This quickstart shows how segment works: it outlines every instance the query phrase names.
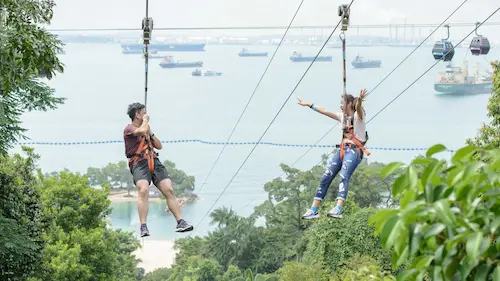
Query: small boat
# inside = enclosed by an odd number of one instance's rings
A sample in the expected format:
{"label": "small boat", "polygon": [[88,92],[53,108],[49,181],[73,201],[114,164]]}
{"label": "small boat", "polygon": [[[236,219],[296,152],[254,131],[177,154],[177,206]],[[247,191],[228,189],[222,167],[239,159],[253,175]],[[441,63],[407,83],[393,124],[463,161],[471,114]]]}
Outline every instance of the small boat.
{"label": "small boat", "polygon": [[296,52],[294,52],[290,59],[293,62],[308,62],[317,61],[315,62],[322,61],[332,61],[332,56],[318,56],[316,59],[316,56],[304,56],[300,53]]}
{"label": "small boat", "polygon": [[241,57],[267,57],[268,53],[269,52],[249,52],[248,49],[244,48],[237,54]]}
{"label": "small boat", "polygon": [[196,69],[196,70],[192,72],[192,76],[221,76],[222,74],[223,73],[209,70],[204,70]]}
{"label": "small boat", "polygon": [[204,62],[200,61],[177,61],[173,59],[173,56],[166,56],[163,61],[159,64],[162,68],[183,68],[202,67]]}
{"label": "small boat", "polygon": [[[123,48],[122,49],[122,54],[143,54],[143,50],[141,49]],[[158,52],[158,50],[154,49],[150,49],[147,51],[151,54],[157,54]]]}
{"label": "small boat", "polygon": [[357,55],[353,61],[351,63],[354,68],[379,68],[381,65],[381,60],[375,60],[365,59],[362,57],[358,55]]}

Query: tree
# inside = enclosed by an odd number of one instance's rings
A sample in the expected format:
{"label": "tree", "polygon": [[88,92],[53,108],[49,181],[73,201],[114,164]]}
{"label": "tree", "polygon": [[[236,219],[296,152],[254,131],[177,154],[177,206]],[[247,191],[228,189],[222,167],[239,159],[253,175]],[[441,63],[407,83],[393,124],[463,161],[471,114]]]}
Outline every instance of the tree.
{"label": "tree", "polygon": [[107,228],[105,219],[110,210],[110,202],[107,197],[110,188],[106,186],[102,189],[95,189],[89,186],[87,177],[63,172],[58,177],[45,178],[39,173],[44,211],[44,217],[50,223],[49,228],[44,236],[46,244],[42,259],[44,269],[36,276],[42,280],[74,281],[83,280],[122,280],[129,281],[136,280],[143,272],[137,267],[138,261],[132,253],[140,246],[139,242],[132,234]]}
{"label": "tree", "polygon": [[498,61],[491,64],[494,70],[493,79],[493,83],[494,83],[491,96],[490,96],[487,108],[488,112],[487,116],[493,119],[489,125],[483,124],[479,131],[479,135],[473,140],[469,140],[466,142],[470,145],[485,147],[500,148],[500,62]]}
{"label": "tree", "polygon": [[[455,152],[450,165],[431,156],[447,149],[442,145],[435,145],[428,150],[425,158],[416,159],[406,167],[406,173],[396,179],[392,191],[394,197],[400,198],[400,209],[387,209],[379,211],[371,220],[375,227],[385,249],[392,249],[393,255],[392,264],[395,269],[409,259],[411,263],[409,267],[398,276],[398,280],[421,280],[427,274],[434,280],[474,280],[479,281],[500,279],[500,195],[500,150],[485,150],[470,145]],[[382,174],[382,179],[404,164],[392,163],[385,168]],[[485,162],[474,157],[476,153],[484,154],[490,161]]]}
{"label": "tree", "polygon": [[166,281],[182,281],[186,280],[201,281],[208,281],[221,280],[223,272],[221,266],[215,260],[202,258],[198,256],[190,256],[185,265],[181,266],[175,266],[172,270],[171,274]]}
{"label": "tree", "polygon": [[11,157],[4,155],[0,155],[0,261],[0,280],[23,280],[27,277],[40,270],[40,260],[44,246],[44,242],[42,236],[46,226],[42,216],[42,202],[36,179],[34,175],[36,161],[39,157],[33,153],[32,149],[23,147],[23,151],[27,154],[26,158],[21,157],[18,153]]}
{"label": "tree", "polygon": [[20,1],[10,0],[3,0],[0,5],[0,56],[1,60],[0,79],[0,154],[7,154],[7,152],[19,138],[25,138],[23,133],[27,130],[21,127],[22,123],[20,117],[25,111],[55,109],[58,105],[63,103],[65,99],[54,97],[54,90],[38,80],[39,72],[43,72],[49,80],[56,72],[63,72],[63,67],[56,55],[62,48],[62,43],[55,37],[40,26],[50,24],[53,14],[54,0],[39,1],[33,0]]}
{"label": "tree", "polygon": [[242,275],[242,271],[237,267],[233,265],[230,265],[227,270],[222,277],[222,281],[231,281],[236,278],[241,276]]}
{"label": "tree", "polygon": [[374,227],[368,225],[369,219],[375,214],[376,210],[371,208],[360,209],[351,201],[346,201],[344,216],[343,220],[336,220],[326,217],[326,209],[321,215],[325,217],[318,220],[304,235],[308,240],[307,249],[304,255],[304,262],[309,265],[320,264],[326,269],[328,273],[332,274],[341,268],[345,263],[349,259],[357,254],[364,255],[368,255],[380,263],[382,270],[391,270],[391,265],[390,252],[383,250],[380,241],[373,236]]}
{"label": "tree", "polygon": [[310,266],[302,263],[296,262],[286,262],[283,267],[278,270],[277,274],[281,280],[286,281],[326,281],[330,280],[327,274],[325,274],[323,268],[317,264]]}

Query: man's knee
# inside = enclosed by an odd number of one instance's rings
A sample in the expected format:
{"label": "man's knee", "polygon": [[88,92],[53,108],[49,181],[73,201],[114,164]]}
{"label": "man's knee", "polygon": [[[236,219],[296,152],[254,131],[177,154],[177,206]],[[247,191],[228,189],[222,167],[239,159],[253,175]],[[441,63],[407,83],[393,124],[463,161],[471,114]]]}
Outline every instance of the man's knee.
{"label": "man's knee", "polygon": [[174,191],[173,189],[171,180],[168,178],[161,180],[158,184],[159,189],[164,192],[169,196],[173,196],[174,195]]}
{"label": "man's knee", "polygon": [[148,180],[138,180],[136,184],[138,192],[138,194],[140,197],[144,197],[148,195],[149,193],[149,184]]}

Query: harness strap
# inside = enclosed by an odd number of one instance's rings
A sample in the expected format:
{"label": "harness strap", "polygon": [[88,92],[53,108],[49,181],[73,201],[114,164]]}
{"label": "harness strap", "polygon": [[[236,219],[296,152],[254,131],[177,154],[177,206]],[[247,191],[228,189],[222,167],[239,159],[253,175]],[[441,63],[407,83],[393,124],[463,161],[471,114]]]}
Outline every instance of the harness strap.
{"label": "harness strap", "polygon": [[[350,140],[353,143],[357,150],[358,154],[359,155],[360,155],[362,150],[368,157],[371,153],[366,149],[365,144],[355,137],[353,133],[353,129],[352,125],[350,125],[344,130],[343,137],[342,141],[340,145],[340,160],[343,161],[345,153],[346,144],[346,139]],[[349,145],[353,145],[351,144],[349,143]]]}
{"label": "harness strap", "polygon": [[133,155],[129,161],[129,166],[131,170],[133,166],[140,158],[147,159],[148,165],[148,166],[150,173],[153,173],[155,168],[154,161],[154,151],[152,147],[151,146],[149,141],[146,141],[146,136],[142,137],[141,141],[134,155]]}

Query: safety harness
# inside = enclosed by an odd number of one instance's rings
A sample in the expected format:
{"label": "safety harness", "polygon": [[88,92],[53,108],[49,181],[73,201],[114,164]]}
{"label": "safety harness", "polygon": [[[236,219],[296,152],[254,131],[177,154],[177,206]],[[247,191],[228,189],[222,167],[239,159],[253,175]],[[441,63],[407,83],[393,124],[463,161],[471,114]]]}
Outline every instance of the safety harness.
{"label": "safety harness", "polygon": [[366,138],[365,136],[366,140],[367,141],[363,142],[356,138],[354,132],[354,128],[352,120],[352,118],[347,118],[344,125],[343,130],[343,137],[340,145],[337,145],[337,148],[340,148],[340,159],[342,162],[345,154],[346,146],[348,145],[352,147],[353,146],[357,149],[358,155],[361,155],[361,151],[363,151],[368,157],[371,153],[366,149],[365,145],[368,140],[368,134],[369,133],[365,132]]}
{"label": "safety harness", "polygon": [[129,167],[132,171],[132,168],[135,164],[138,161],[142,159],[146,159],[147,161],[150,173],[154,173],[153,172],[155,168],[154,162],[154,158],[158,155],[157,154],[154,150],[154,148],[149,140],[146,140],[146,136],[142,136],[139,146],[134,155],[127,155],[127,158],[129,158]]}

